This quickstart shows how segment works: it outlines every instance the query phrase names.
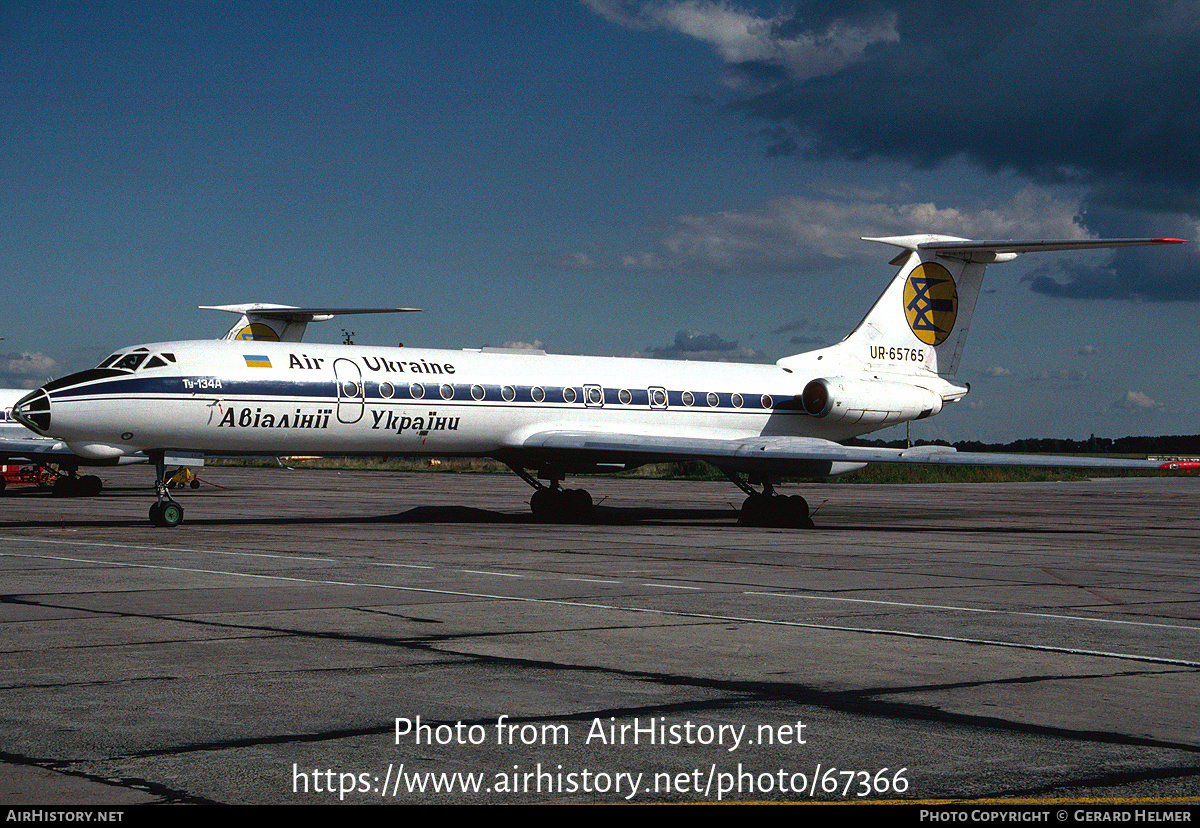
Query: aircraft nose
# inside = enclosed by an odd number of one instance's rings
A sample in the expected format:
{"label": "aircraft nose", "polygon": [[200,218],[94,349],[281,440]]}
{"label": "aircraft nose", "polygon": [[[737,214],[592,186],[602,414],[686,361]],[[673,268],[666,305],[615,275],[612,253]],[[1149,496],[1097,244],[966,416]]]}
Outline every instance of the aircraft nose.
{"label": "aircraft nose", "polygon": [[45,436],[50,427],[51,419],[50,397],[44,389],[40,388],[20,399],[14,406],[12,410],[14,418],[30,429]]}

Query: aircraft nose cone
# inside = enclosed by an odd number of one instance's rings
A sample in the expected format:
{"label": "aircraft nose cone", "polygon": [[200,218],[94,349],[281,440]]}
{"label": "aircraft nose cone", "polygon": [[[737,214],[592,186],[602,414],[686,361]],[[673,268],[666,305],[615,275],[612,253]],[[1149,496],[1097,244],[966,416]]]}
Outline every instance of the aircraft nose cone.
{"label": "aircraft nose cone", "polygon": [[45,390],[40,388],[20,399],[14,406],[12,410],[14,418],[30,429],[40,434],[44,435],[49,431],[51,420],[50,399]]}

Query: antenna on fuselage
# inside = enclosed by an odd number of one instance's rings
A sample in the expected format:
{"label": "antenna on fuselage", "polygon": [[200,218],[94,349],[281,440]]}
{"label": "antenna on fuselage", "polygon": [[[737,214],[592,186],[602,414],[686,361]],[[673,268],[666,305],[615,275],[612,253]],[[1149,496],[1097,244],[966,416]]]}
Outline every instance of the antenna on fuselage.
{"label": "antenna on fuselage", "polygon": [[308,324],[313,321],[326,321],[338,315],[417,312],[421,310],[416,308],[302,308],[276,304],[252,303],[220,306],[198,306],[202,309],[212,309],[241,314],[241,319],[220,339],[227,340],[300,342]]}

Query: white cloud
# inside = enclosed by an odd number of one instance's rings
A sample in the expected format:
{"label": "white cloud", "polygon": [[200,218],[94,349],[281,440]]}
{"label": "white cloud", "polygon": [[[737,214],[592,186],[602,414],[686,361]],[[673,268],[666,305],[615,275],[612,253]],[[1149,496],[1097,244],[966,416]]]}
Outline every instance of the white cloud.
{"label": "white cloud", "polygon": [[1011,376],[1013,372],[1010,369],[999,366],[994,366],[985,369],[983,373],[987,376],[992,377],[1004,377]]}
{"label": "white cloud", "polygon": [[763,362],[767,360],[764,353],[734,341],[726,341],[716,334],[705,334],[695,331],[679,331],[670,345],[662,346],[647,346],[644,351],[635,353],[629,356],[647,358],[729,362]]}
{"label": "white cloud", "polygon": [[642,270],[655,271],[667,269],[667,263],[659,256],[653,253],[647,252],[640,252],[638,253],[622,255],[620,261],[622,267],[631,270]]}
{"label": "white cloud", "polygon": [[831,74],[860,60],[867,48],[876,43],[899,41],[895,13],[884,12],[865,20],[835,19],[820,31],[807,31],[785,36],[780,25],[789,21],[785,16],[761,17],[732,3],[709,0],[649,0],[635,4],[618,0],[584,0],[594,11],[616,24],[639,30],[665,29],[681,33],[713,46],[728,64],[759,62],[782,68],[794,79],[801,80]]}
{"label": "white cloud", "polygon": [[1145,411],[1156,410],[1162,408],[1162,404],[1154,400],[1144,393],[1132,390],[1128,390],[1125,395],[1124,399],[1116,401],[1113,405],[1114,408]]}
{"label": "white cloud", "polygon": [[822,259],[878,259],[878,249],[860,242],[860,236],[886,236],[926,232],[985,239],[1024,238],[1086,238],[1089,234],[1076,220],[1081,208],[1077,200],[1063,199],[1042,188],[1030,187],[1017,192],[1007,203],[973,208],[940,207],[931,202],[855,201],[829,197],[792,196],[775,199],[755,209],[682,216],[675,220],[660,242],[666,255],[653,252],[625,253],[620,260],[627,269],[723,272],[780,272],[805,268]]}
{"label": "white cloud", "polygon": [[1087,380],[1089,375],[1087,371],[1080,371],[1064,369],[1060,369],[1055,371],[1042,371],[1032,377],[1033,381],[1050,381],[1055,382],[1078,383]]}
{"label": "white cloud", "polygon": [[544,350],[545,346],[541,341],[535,339],[532,343],[521,341],[507,341],[503,343],[502,347],[510,349],[531,350]]}
{"label": "white cloud", "polygon": [[595,262],[589,254],[584,252],[575,252],[568,255],[561,263],[562,267],[575,270],[590,270],[595,268]]}
{"label": "white cloud", "polygon": [[47,355],[36,352],[22,352],[0,355],[0,383],[21,388],[34,388],[42,384],[56,373],[58,369],[56,361]]}

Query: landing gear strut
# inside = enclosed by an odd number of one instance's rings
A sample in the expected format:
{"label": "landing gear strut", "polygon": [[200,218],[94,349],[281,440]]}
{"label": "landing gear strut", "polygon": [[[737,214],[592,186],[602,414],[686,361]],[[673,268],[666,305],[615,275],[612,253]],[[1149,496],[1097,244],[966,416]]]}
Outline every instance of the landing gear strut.
{"label": "landing gear strut", "polygon": [[584,489],[563,489],[560,485],[562,477],[552,472],[542,472],[543,476],[550,480],[549,486],[543,484],[524,469],[510,465],[511,470],[536,489],[529,503],[535,519],[541,522],[556,523],[590,523],[594,518],[594,505],[591,495]]}
{"label": "landing gear strut", "polygon": [[775,493],[773,483],[766,479],[761,481],[763,487],[761,492],[756,491],[745,481],[735,473],[726,469],[721,469],[727,478],[748,494],[738,515],[738,524],[746,526],[814,529],[807,501],[800,495],[785,496]]}
{"label": "landing gear strut", "polygon": [[173,527],[179,525],[183,519],[183,507],[172,499],[166,481],[165,461],[163,452],[150,452],[156,468],[156,478],[155,487],[157,502],[149,508],[149,519],[153,525],[163,527]]}

